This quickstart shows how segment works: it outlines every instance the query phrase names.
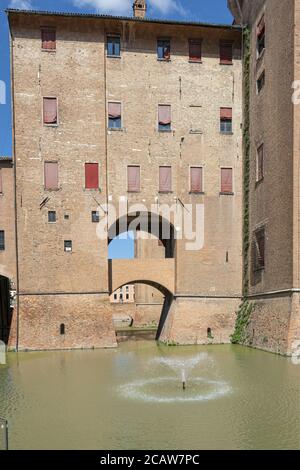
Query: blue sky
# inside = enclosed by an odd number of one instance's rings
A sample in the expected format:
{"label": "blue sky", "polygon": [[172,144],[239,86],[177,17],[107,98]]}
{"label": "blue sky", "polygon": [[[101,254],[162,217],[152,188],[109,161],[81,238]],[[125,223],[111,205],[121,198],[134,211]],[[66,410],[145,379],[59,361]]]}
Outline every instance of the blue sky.
{"label": "blue sky", "polygon": [[[10,95],[10,73],[9,50],[9,39],[6,15],[3,11],[8,7],[26,9],[31,9],[55,11],[62,11],[102,13],[126,15],[131,15],[131,7],[134,0],[0,0],[0,80],[5,83],[6,89],[6,104],[0,104],[0,155],[11,155],[12,151]],[[151,18],[159,18],[230,24],[232,23],[232,18],[227,8],[227,0],[148,0],[148,9],[147,16]],[[117,242],[113,242],[110,247],[110,255],[114,257],[119,257],[123,255],[133,257],[133,242],[126,240],[122,240]]]}

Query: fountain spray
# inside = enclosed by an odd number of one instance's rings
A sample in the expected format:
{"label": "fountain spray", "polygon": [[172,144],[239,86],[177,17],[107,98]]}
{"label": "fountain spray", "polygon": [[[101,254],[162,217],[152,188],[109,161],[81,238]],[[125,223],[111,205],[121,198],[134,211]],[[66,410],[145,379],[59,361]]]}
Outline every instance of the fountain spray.
{"label": "fountain spray", "polygon": [[185,371],[183,368],[182,373],[182,380],[183,390],[186,390],[186,378]]}

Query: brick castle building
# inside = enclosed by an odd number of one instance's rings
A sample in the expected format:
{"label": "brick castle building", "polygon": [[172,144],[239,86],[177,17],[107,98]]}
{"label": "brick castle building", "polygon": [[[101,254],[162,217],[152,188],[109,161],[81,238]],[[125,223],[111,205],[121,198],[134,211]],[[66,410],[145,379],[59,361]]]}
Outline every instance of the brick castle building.
{"label": "brick castle building", "polygon": [[[253,303],[253,312],[248,324],[247,338],[252,345],[282,353],[290,353],[292,341],[299,331],[297,286],[293,281],[296,272],[298,212],[294,210],[297,198],[295,184],[298,153],[294,145],[294,122],[290,83],[295,62],[290,64],[290,73],[277,82],[280,58],[274,59],[274,49],[290,63],[289,47],[295,38],[292,34],[281,43],[275,32],[279,19],[294,20],[293,14],[278,14],[280,2],[271,11],[270,2],[229,2],[236,20],[233,26],[146,19],[146,2],[135,1],[133,18],[100,15],[8,10],[11,39],[14,159],[0,161],[3,192],[0,196],[0,263],[2,336],[10,348],[21,350],[108,347],[117,346],[110,295],[123,286],[134,285],[141,323],[154,310],[159,322],[157,339],[174,344],[228,343],[235,327],[236,313],[243,297]],[[130,229],[137,219],[136,232],[143,226],[153,235],[150,219],[155,207],[157,211],[166,206],[176,208],[170,216],[156,215],[157,236],[139,243],[134,260],[108,260],[108,245],[115,236]],[[177,211],[187,215],[202,206],[203,243],[199,249],[189,249],[189,233],[178,238]],[[252,42],[250,110],[245,108],[245,90],[249,82],[242,65],[243,27],[247,22],[252,28]],[[118,206],[121,200],[127,205],[126,225],[121,215],[113,224],[107,223],[107,239],[98,237],[97,226],[107,215],[106,206]],[[248,182],[246,144],[245,112],[250,114],[251,162]],[[245,214],[250,205],[249,231],[253,250],[247,250],[245,242]],[[262,166],[269,151],[274,159],[270,165]],[[271,111],[272,97],[276,102],[280,115]],[[266,113],[260,101],[265,99],[271,109]],[[169,228],[170,238],[163,237],[164,227]],[[290,121],[289,136],[284,126],[288,117]],[[268,41],[263,42],[270,21]],[[135,206],[142,203],[146,209],[142,211]],[[270,140],[276,127],[276,140]],[[267,74],[268,59],[272,71]],[[13,294],[8,302],[10,286]]]}

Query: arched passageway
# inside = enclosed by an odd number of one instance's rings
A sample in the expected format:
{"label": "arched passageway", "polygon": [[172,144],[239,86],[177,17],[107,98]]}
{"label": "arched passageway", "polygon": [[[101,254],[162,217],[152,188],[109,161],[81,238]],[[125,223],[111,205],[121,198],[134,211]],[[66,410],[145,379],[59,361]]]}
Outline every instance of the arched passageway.
{"label": "arched passageway", "polygon": [[110,242],[121,234],[127,232],[132,232],[136,238],[136,232],[142,232],[150,234],[159,239],[165,248],[165,258],[174,258],[176,245],[175,234],[175,228],[171,222],[158,214],[149,212],[137,212],[133,214],[127,214],[121,217],[112,223],[108,231],[108,244]]}
{"label": "arched passageway", "polygon": [[12,321],[12,309],[10,303],[10,282],[8,278],[0,275],[0,340],[3,341],[7,344],[10,336],[11,325]]}

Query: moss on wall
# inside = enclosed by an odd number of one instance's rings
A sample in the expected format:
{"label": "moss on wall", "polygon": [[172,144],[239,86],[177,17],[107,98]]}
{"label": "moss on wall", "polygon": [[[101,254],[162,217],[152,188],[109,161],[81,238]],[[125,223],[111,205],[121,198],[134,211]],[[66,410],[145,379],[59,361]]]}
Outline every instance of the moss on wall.
{"label": "moss on wall", "polygon": [[251,314],[253,309],[253,303],[249,302],[248,300],[244,300],[240,306],[237,315],[235,326],[235,330],[231,338],[231,342],[234,344],[244,344],[248,343],[247,327],[248,327],[251,318]]}

